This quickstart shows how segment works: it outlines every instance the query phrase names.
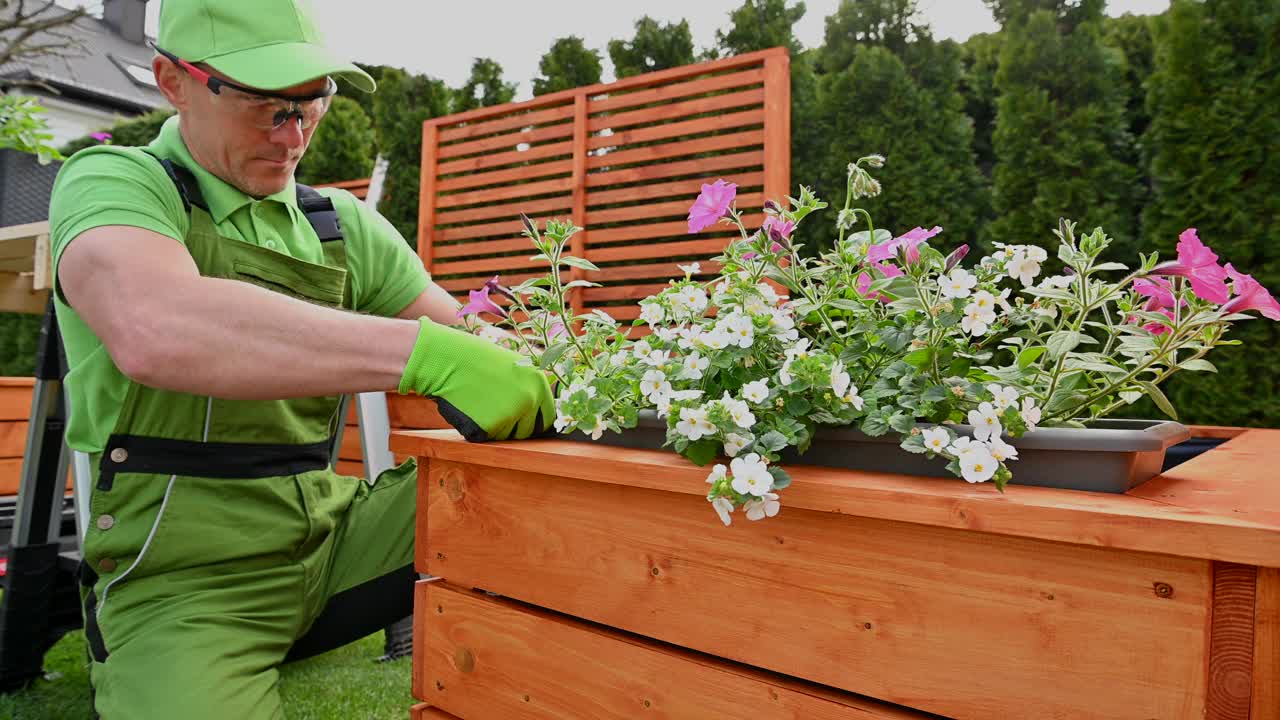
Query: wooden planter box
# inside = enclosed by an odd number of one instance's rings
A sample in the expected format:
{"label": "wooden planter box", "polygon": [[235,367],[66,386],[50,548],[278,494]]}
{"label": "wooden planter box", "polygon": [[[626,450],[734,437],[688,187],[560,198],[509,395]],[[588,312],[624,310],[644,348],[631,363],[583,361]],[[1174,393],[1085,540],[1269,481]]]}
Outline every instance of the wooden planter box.
{"label": "wooden planter box", "polygon": [[1280,719],[1280,488],[1271,469],[1280,459],[1280,431],[1251,430],[1123,495],[1011,486],[1006,494],[960,481],[794,466],[780,515],[754,524],[737,512],[732,528],[722,526],[704,498],[706,470],[670,452],[629,449],[560,440],[473,444],[440,430],[393,432],[392,449],[421,459],[416,565],[434,578],[420,583],[415,614],[414,696],[459,718],[914,718],[1107,720]]}

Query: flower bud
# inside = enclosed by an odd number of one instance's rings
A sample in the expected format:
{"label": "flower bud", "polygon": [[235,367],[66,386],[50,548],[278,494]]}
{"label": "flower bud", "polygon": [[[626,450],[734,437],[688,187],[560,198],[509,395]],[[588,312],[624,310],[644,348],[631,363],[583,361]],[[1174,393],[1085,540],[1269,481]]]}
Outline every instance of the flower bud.
{"label": "flower bud", "polygon": [[885,162],[884,156],[877,154],[873,154],[862,158],[858,162],[866,165],[872,168],[880,168],[884,166]]}
{"label": "flower bud", "polygon": [[522,211],[520,214],[521,221],[527,233],[535,236],[537,232],[536,227],[531,219]]}
{"label": "flower bud", "polygon": [[843,209],[838,213],[837,224],[838,228],[844,230],[850,229],[856,225],[858,221],[858,217],[856,212],[850,209]]}
{"label": "flower bud", "polygon": [[955,249],[947,257],[945,261],[944,273],[949,272],[957,266],[969,252],[969,244],[963,244]]}
{"label": "flower bud", "polygon": [[771,214],[776,214],[781,212],[781,208],[774,200],[766,200],[763,207],[764,211]]}

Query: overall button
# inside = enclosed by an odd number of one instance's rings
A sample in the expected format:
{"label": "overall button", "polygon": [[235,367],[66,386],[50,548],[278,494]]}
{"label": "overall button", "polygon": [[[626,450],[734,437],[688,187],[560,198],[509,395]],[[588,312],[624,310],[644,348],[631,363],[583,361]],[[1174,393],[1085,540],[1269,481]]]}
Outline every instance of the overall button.
{"label": "overall button", "polygon": [[107,557],[108,558],[103,558],[99,561],[98,565],[101,571],[106,572],[112,572],[116,569],[117,565],[116,561],[114,559]]}
{"label": "overall button", "polygon": [[116,448],[111,451],[110,457],[113,462],[122,463],[128,459],[128,452],[123,448]]}
{"label": "overall button", "polygon": [[265,246],[269,249],[274,249],[277,247],[277,243],[273,240],[266,240]]}
{"label": "overall button", "polygon": [[102,530],[107,530],[114,526],[114,517],[108,514],[103,514],[97,518],[97,527]]}

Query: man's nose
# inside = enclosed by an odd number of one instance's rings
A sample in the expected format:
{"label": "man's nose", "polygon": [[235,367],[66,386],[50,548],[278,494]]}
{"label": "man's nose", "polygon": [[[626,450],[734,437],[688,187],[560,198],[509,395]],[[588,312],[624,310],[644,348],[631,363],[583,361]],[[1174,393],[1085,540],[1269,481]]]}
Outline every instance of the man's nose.
{"label": "man's nose", "polygon": [[301,118],[296,115],[290,115],[283,124],[273,129],[270,137],[272,142],[292,149],[300,147],[303,143],[303,132],[301,126]]}

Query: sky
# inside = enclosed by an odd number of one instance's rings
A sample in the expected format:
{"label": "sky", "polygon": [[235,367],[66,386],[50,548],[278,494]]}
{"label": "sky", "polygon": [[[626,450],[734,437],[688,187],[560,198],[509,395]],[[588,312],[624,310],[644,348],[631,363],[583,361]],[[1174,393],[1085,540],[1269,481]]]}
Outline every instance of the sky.
{"label": "sky", "polygon": [[[646,14],[663,23],[688,19],[697,51],[713,45],[716,31],[727,26],[730,12],[742,4],[742,0],[534,0],[467,0],[447,3],[435,0],[311,0],[317,12],[317,22],[335,49],[360,62],[395,66],[439,78],[454,87],[464,84],[475,57],[491,57],[504,67],[506,81],[518,82],[516,101],[531,97],[531,79],[538,74],[538,61],[556,38],[571,35],[581,36],[589,47],[599,50],[604,63],[606,83],[614,79],[606,48],[610,38],[631,38],[635,21]],[[919,0],[922,15],[938,37],[962,41],[972,35],[999,29],[981,0]],[[822,44],[825,17],[833,13],[840,0],[805,0],[807,12],[796,27],[797,37],[806,48]],[[1160,13],[1168,8],[1169,0],[1109,0],[1108,15]],[[150,0],[148,7],[148,32],[154,36],[158,28],[159,0]],[[100,6],[101,0],[84,4]]]}

